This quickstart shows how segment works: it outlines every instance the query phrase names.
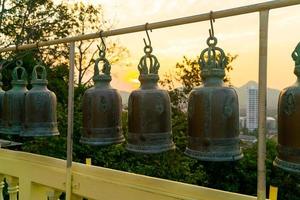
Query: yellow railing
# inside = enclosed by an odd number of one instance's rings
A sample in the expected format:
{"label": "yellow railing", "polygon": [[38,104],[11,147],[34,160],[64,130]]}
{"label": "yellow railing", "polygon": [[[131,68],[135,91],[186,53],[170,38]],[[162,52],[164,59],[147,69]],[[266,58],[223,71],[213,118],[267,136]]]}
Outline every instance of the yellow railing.
{"label": "yellow railing", "polygon": [[[238,194],[172,181],[150,177],[99,167],[86,165],[78,163],[73,163],[72,172],[73,183],[72,188],[72,200],[86,199],[117,200],[182,200],[252,200],[256,199],[255,197]],[[8,184],[8,189],[10,200],[57,200],[66,187],[66,161],[45,156],[15,151],[0,149],[0,193],[3,189],[4,178]],[[0,200],[2,200],[2,195],[0,195]]]}

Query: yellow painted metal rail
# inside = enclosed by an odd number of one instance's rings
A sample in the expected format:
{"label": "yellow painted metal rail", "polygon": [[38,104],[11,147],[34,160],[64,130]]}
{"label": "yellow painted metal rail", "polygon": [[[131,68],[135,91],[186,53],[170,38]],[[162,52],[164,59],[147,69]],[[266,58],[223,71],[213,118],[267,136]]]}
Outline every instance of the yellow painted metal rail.
{"label": "yellow painted metal rail", "polygon": [[[113,200],[207,200],[253,200],[257,198],[249,196],[233,193],[187,184],[145,176],[114,170],[77,163],[73,163],[73,167],[72,171],[73,176],[72,191],[72,200],[77,200],[85,198],[90,199]],[[0,149],[0,183],[5,176],[8,181],[11,198],[14,200],[19,190],[19,200],[47,200],[47,198],[57,200],[60,194],[66,190],[66,169],[66,161],[49,157],[27,153]]]}

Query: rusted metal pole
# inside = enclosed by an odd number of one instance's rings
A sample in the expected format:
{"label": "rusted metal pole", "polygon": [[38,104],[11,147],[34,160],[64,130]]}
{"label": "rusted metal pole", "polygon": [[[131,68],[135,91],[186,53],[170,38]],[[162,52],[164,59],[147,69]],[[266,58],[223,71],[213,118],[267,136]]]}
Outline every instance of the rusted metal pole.
{"label": "rusted metal pole", "polygon": [[66,200],[71,200],[72,192],[72,162],[73,142],[73,127],[74,107],[74,75],[75,55],[75,42],[71,42],[70,45],[69,59],[70,59],[69,75],[69,79],[68,100],[68,120],[67,141],[67,156],[66,175]]}
{"label": "rusted metal pole", "polygon": [[257,178],[257,200],[266,200],[266,168],[265,164],[266,156],[266,116],[267,82],[267,62],[268,40],[268,28],[269,10],[260,11],[259,20],[260,18],[259,29],[259,80],[258,107],[259,111],[258,122],[258,149]]}
{"label": "rusted metal pole", "polygon": [[[233,16],[262,11],[263,10],[267,10],[300,4],[300,0],[275,0],[266,2],[234,8],[223,10],[213,12],[213,18],[215,19]],[[93,39],[100,38],[100,32],[96,32],[98,33],[93,33],[89,34],[81,35],[42,42],[30,44],[26,44],[18,47],[14,46],[9,47],[0,49],[0,53],[10,51],[30,49],[40,47],[47,46],[64,43],[68,43],[77,41]],[[147,29],[156,29],[187,24],[209,20],[211,16],[210,12],[206,13],[190,16],[168,20],[152,23],[148,23]],[[131,33],[145,31],[145,24],[134,26],[129,27],[106,31],[102,32],[101,35],[104,37],[112,36]]]}

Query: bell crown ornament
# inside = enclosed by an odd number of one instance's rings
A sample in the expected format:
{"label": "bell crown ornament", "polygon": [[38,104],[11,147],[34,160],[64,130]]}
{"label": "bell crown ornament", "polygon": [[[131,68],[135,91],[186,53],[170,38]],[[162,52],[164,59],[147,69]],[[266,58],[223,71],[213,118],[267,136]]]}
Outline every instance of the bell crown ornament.
{"label": "bell crown ornament", "polygon": [[140,73],[140,76],[155,75],[159,74],[158,73],[159,67],[160,69],[160,64],[156,56],[152,54],[153,49],[151,46],[147,45],[144,47],[144,51],[145,55],[141,57],[141,58],[138,65],[138,69]]}
{"label": "bell crown ornament", "polygon": [[222,79],[225,77],[225,68],[228,64],[228,60],[223,50],[215,45],[217,45],[217,38],[213,36],[210,36],[207,40],[207,42],[208,48],[206,48],[201,52],[200,57],[198,63],[200,67],[201,71],[201,75],[200,73],[201,78],[205,81],[207,78],[214,77]]}
{"label": "bell crown ornament", "polygon": [[160,67],[160,64],[156,56],[152,54],[153,50],[153,49],[151,45],[151,40],[149,36],[148,31],[146,31],[149,43],[147,44],[146,40],[144,38],[144,41],[145,45],[144,50],[145,55],[141,57],[141,58],[138,65],[138,69],[140,74],[139,76],[139,80],[141,84],[141,88],[144,89],[150,89],[157,88],[157,84],[159,80],[158,72]]}
{"label": "bell crown ornament", "polygon": [[[32,74],[32,77],[31,84],[34,86],[40,85],[45,86],[48,84],[47,76],[47,72],[44,66],[39,62],[36,66],[34,66]],[[38,69],[41,69],[42,71],[40,75],[40,79],[38,76]]]}
{"label": "bell crown ornament", "polygon": [[[96,86],[100,86],[101,84],[105,83],[109,84],[112,79],[111,76],[111,66],[109,62],[106,57],[106,46],[104,42],[102,42],[102,46],[97,46],[99,50],[99,58],[95,59],[94,72],[93,80],[96,85]],[[100,63],[104,63],[103,64],[100,74],[99,65]],[[103,40],[102,37],[101,39]]]}
{"label": "bell crown ornament", "polygon": [[[20,59],[19,62],[18,60],[16,64],[17,66],[13,69],[12,76],[12,85],[21,85],[23,86],[27,85],[27,73],[24,67],[22,67],[23,63]],[[19,77],[19,71],[21,71],[21,75]]]}

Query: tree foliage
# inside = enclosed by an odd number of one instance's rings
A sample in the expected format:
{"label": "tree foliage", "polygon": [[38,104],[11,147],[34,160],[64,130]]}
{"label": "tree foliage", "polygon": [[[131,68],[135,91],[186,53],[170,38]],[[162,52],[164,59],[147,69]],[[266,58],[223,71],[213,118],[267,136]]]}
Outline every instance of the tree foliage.
{"label": "tree foliage", "polygon": [[[12,45],[18,46],[29,43],[37,43],[44,41],[76,35],[85,34],[102,30],[108,30],[113,26],[104,20],[102,7],[96,5],[79,3],[69,4],[63,2],[54,4],[53,0],[40,0],[36,1],[28,0],[0,0],[0,46],[5,47]],[[52,67],[65,66],[69,65],[69,52],[68,43],[29,50],[3,53],[0,55],[1,67],[10,69],[14,67],[15,62],[20,59],[27,59],[24,57],[33,57],[36,61],[42,59],[45,64]],[[97,50],[96,46],[100,39],[86,41],[80,41],[76,43],[76,52],[75,66],[77,70],[77,82],[79,86],[89,83],[93,74],[93,67]],[[111,63],[118,63],[122,58],[130,56],[128,50],[117,42],[107,42],[107,56]],[[24,66],[30,70],[26,63]]]}

